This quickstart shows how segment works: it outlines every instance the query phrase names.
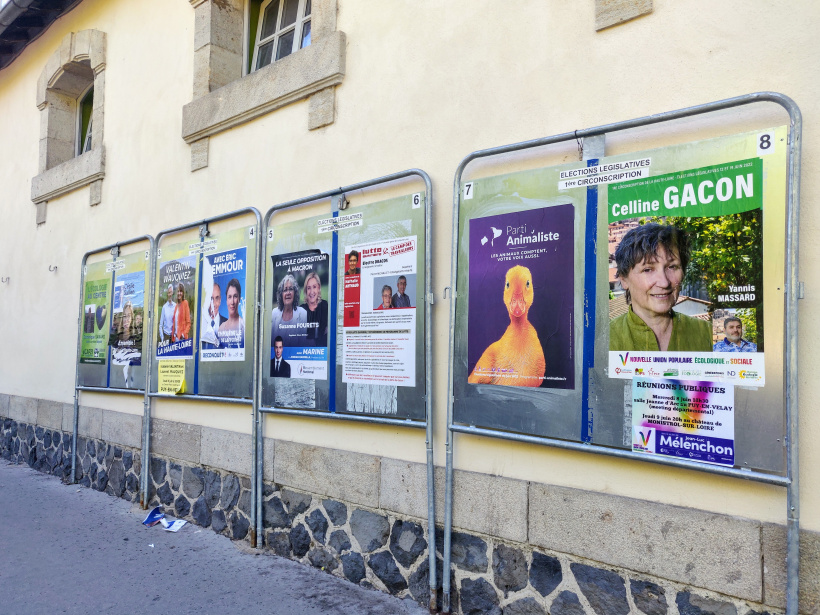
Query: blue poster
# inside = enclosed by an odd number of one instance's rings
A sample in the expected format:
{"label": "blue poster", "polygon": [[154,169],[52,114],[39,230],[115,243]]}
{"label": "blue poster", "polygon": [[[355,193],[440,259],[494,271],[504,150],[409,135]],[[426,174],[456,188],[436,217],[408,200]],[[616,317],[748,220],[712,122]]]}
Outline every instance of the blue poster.
{"label": "blue poster", "polygon": [[202,302],[201,311],[202,316],[200,335],[202,361],[241,361],[245,359],[245,322],[247,267],[246,246],[203,256]]}
{"label": "blue poster", "polygon": [[116,275],[114,286],[114,296],[113,315],[109,343],[111,350],[112,366],[121,366],[125,387],[130,388],[137,385],[130,370],[130,366],[140,366],[141,362],[144,310],[144,300],[145,270]]}
{"label": "blue poster", "polygon": [[326,298],[329,285],[329,255],[316,250],[306,250],[298,252],[272,256],[273,270],[273,308],[271,314],[271,349],[270,376],[278,378],[327,379],[329,310],[329,305]]}

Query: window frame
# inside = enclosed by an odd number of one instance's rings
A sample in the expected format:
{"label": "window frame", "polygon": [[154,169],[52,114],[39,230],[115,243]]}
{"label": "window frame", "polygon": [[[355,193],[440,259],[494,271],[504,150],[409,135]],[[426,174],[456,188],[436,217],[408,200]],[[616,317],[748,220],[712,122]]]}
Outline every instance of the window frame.
{"label": "window frame", "polygon": [[[285,5],[290,0],[263,0],[260,6],[257,27],[252,43],[253,47],[253,55],[250,67],[251,73],[290,55],[310,45],[309,41],[307,45],[302,46],[305,25],[311,23],[313,6],[311,0],[295,0],[297,4],[296,20],[284,27],[280,27]],[[278,2],[278,8],[273,33],[263,39],[262,30],[265,23],[265,12],[272,2]],[[276,58],[278,46],[281,38],[291,32],[295,32],[290,52],[280,58]],[[262,47],[270,43],[272,47],[271,54],[271,61],[262,66],[258,66],[259,58],[259,53]],[[304,13],[310,7],[310,12]],[[295,36],[298,31],[299,36]]]}
{"label": "window frame", "polygon": [[[36,105],[40,112],[40,139],[38,173],[31,179],[31,200],[37,207],[36,222],[40,224],[46,222],[46,206],[48,202],[83,187],[89,187],[89,205],[94,206],[102,202],[102,185],[105,175],[104,119],[107,34],[98,30],[90,29],[67,33],[45,64],[37,81]],[[86,130],[86,140],[81,151],[79,140],[80,127],[78,123],[81,103],[93,86],[93,101],[89,101],[91,112]]]}
{"label": "window frame", "polygon": [[[75,150],[75,156],[80,156],[92,149],[93,137],[93,117],[94,83],[92,82],[82,93],[77,99],[76,106],[77,116],[75,136],[76,143]],[[83,131],[85,106],[90,104],[90,112],[88,116],[88,122]],[[90,101],[86,101],[90,94]]]}
{"label": "window frame", "polygon": [[258,28],[250,29],[262,0],[189,0],[195,11],[194,58],[193,100],[182,108],[182,138],[191,148],[191,171],[195,172],[208,167],[209,139],[226,131],[254,120],[298,101],[307,100],[307,130],[316,130],[335,123],[335,89],[345,80],[347,40],[345,33],[337,28],[338,0],[311,0],[311,42],[283,62],[274,62],[256,71],[250,71],[254,49],[253,34]]}

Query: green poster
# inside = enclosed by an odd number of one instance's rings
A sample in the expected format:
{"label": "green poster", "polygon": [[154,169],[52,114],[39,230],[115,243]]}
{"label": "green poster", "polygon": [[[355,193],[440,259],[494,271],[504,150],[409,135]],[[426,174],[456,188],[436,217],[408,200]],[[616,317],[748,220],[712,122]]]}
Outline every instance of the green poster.
{"label": "green poster", "polygon": [[762,207],[763,161],[757,158],[680,171],[609,186],[609,223],[642,215],[700,217],[730,215]]}
{"label": "green poster", "polygon": [[[601,159],[599,165],[640,176],[625,181],[605,182],[601,190],[606,209],[609,270],[609,371],[612,378],[657,377],[718,381],[759,386],[765,384],[763,353],[767,340],[782,339],[783,249],[788,127],[780,127]],[[587,183],[596,177],[594,165],[584,170]]]}
{"label": "green poster", "polygon": [[83,313],[80,325],[82,329],[80,356],[80,363],[106,365],[106,348],[108,340],[108,324],[110,296],[110,282],[111,274],[106,271],[106,263],[97,263],[87,266],[86,271],[83,294]]}

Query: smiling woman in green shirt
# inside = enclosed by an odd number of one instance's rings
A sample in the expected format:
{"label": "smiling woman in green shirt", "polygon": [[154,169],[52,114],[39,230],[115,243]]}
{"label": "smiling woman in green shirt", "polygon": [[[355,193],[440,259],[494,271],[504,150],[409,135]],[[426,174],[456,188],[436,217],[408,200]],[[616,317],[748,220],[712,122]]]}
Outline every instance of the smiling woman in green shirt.
{"label": "smiling woman in green shirt", "polygon": [[687,235],[676,227],[650,223],[633,228],[624,236],[615,253],[617,276],[626,292],[626,298],[630,306],[627,313],[610,321],[610,350],[637,351],[689,351],[712,352],[711,330],[708,322],[674,312],[672,308],[676,304],[689,259],[689,248]]}

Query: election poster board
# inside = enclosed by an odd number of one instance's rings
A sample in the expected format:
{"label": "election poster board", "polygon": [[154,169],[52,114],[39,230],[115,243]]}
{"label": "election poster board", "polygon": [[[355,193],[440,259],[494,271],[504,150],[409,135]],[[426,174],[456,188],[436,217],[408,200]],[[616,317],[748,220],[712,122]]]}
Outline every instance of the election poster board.
{"label": "election poster board", "polygon": [[254,321],[254,310],[256,291],[256,257],[258,228],[253,224],[209,234],[204,242],[195,244],[201,273],[198,304],[199,324],[196,335],[197,355],[197,378],[193,392],[200,395],[248,398],[252,396]]}
{"label": "election poster board", "polygon": [[275,213],[267,230],[266,294],[263,310],[263,406],[292,410],[310,410],[424,420],[425,362],[424,344],[425,194],[418,193],[363,205],[355,204],[336,215],[326,213],[278,224]]}
{"label": "election poster board", "polygon": [[458,269],[455,330],[454,395],[454,421],[486,428],[578,440],[581,429],[581,346],[584,318],[584,231],[587,220],[587,190],[558,191],[559,166],[471,180],[462,184],[458,244]]}
{"label": "election poster board", "polygon": [[[455,423],[635,450],[648,455],[683,457],[708,463],[783,472],[783,340],[788,128],[784,126],[490,177],[464,181],[460,187],[457,285],[453,375]],[[648,393],[635,382],[673,382],[680,390]],[[561,305],[563,296],[573,296],[571,304]],[[561,215],[572,210],[571,225]],[[662,324],[661,337],[650,327]]]}
{"label": "election poster board", "polygon": [[128,252],[126,247],[121,255],[115,257],[99,254],[89,256],[83,271],[82,285],[83,297],[80,331],[78,385],[86,387],[141,390],[145,387],[144,355],[146,351],[144,329],[147,318],[145,306],[147,286],[147,272],[150,261],[150,250],[144,249]]}
{"label": "election poster board", "polygon": [[197,305],[198,243],[183,242],[158,249],[157,306],[156,359],[192,359],[194,355],[194,338],[197,310]]}
{"label": "election poster board", "polygon": [[145,366],[143,359],[145,344],[144,326],[147,321],[145,300],[148,257],[148,253],[140,251],[123,257],[107,264],[107,269],[113,273],[113,293],[111,315],[111,324],[107,342],[110,348],[111,363],[109,379],[109,387],[116,388],[143,389],[145,385]]}
{"label": "election poster board", "polygon": [[[710,447],[708,457],[698,458],[696,448],[655,450],[653,454],[681,456],[705,462],[782,471],[782,379],[785,218],[788,127],[784,126],[600,159],[598,174],[589,170],[565,181],[583,186],[595,181],[606,222],[606,232],[598,241],[608,243],[608,275],[599,277],[609,298],[606,321],[597,322],[598,342],[605,342],[607,378],[635,388],[635,381],[678,381],[726,391],[720,406],[725,408],[720,437],[705,428],[690,427],[690,434],[704,444],[717,436],[735,455],[719,461]],[[645,440],[656,412],[637,402],[643,395],[625,393],[624,413],[633,426],[630,447],[649,453]],[[611,404],[617,404],[617,386],[609,385]],[[636,174],[625,181],[611,181],[617,173]],[[745,420],[735,420],[734,412],[742,412]]]}
{"label": "election poster board", "polygon": [[259,231],[256,224],[246,225],[251,215],[213,223],[204,237],[189,234],[190,239],[157,248],[157,294],[154,331],[157,336],[152,389],[163,394],[251,399],[253,394],[254,327],[257,286],[256,268]]}
{"label": "election poster board", "polygon": [[[350,217],[336,233],[338,237],[336,268],[338,283],[340,319],[337,335],[336,412],[421,421],[425,420],[425,309],[425,272],[429,264],[425,263],[426,196],[423,192],[348,208],[343,215]],[[351,263],[351,256],[358,253],[357,262]]]}

